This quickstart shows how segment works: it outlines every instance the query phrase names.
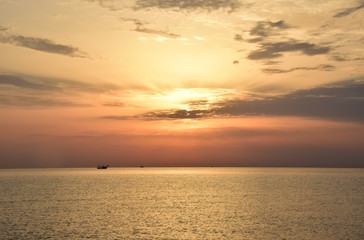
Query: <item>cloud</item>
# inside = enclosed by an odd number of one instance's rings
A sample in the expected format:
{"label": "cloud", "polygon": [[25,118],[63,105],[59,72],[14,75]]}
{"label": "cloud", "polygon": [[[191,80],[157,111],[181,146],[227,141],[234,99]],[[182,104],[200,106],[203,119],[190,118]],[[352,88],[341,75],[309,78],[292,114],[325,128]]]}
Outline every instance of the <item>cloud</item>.
{"label": "cloud", "polygon": [[191,108],[195,108],[195,107],[199,108],[207,106],[209,104],[210,104],[209,100],[203,99],[199,100],[193,100],[184,102],[184,104],[186,104]]}
{"label": "cloud", "polygon": [[69,80],[62,79],[42,78],[31,76],[10,75],[6,74],[0,74],[0,87],[12,86],[16,87],[20,89],[28,89],[36,91],[49,91],[53,92],[57,91],[62,92],[67,91],[90,92],[105,92],[105,91],[117,89],[117,86],[113,85],[93,85],[85,82]]}
{"label": "cloud", "polygon": [[30,81],[18,76],[8,75],[0,75],[0,88],[2,84],[3,85],[9,85],[14,86],[20,88],[37,90],[41,90],[41,91],[45,90],[49,90],[53,91],[59,89],[55,86],[39,83],[34,81]]}
{"label": "cloud", "polygon": [[178,11],[187,10],[185,11],[200,10],[204,10],[211,11],[223,9],[228,9],[229,11],[233,11],[240,7],[241,3],[237,0],[224,0],[226,1],[218,0],[207,0],[209,1],[203,0],[167,0],[163,1],[159,0],[137,0],[134,9],[137,10],[148,9],[152,8],[167,9]]}
{"label": "cloud", "polygon": [[335,18],[339,18],[347,16],[351,14],[364,8],[364,3],[361,3],[361,4],[355,7],[353,7],[345,9],[342,11],[334,15]]}
{"label": "cloud", "polygon": [[286,30],[284,29],[292,28],[282,20],[280,21],[275,22],[267,21],[261,21],[257,22],[255,27],[253,27],[250,31],[250,35],[264,37],[266,37],[278,34],[281,30]]}
{"label": "cloud", "polygon": [[330,59],[338,62],[351,61],[363,61],[364,59],[364,57],[360,57],[352,58],[340,55],[333,55],[329,57],[331,58]]}
{"label": "cloud", "polygon": [[268,21],[260,21],[256,22],[255,26],[249,31],[249,35],[254,36],[254,38],[243,39],[242,35],[240,34],[235,34],[234,39],[235,41],[239,41],[240,42],[245,41],[250,43],[254,43],[261,42],[267,39],[267,37],[273,36],[281,34],[282,31],[293,27],[287,24],[282,20],[281,20],[276,22]]}
{"label": "cloud", "polygon": [[311,56],[315,55],[326,54],[331,50],[330,47],[324,46],[319,46],[315,44],[304,42],[299,42],[295,40],[288,41],[280,42],[269,43],[271,42],[265,43],[260,43],[260,49],[251,52],[247,57],[251,60],[256,60],[269,59],[281,57],[283,52],[296,52],[298,51],[305,55]]}
{"label": "cloud", "polygon": [[254,38],[245,40],[249,43],[256,43],[261,42],[265,40],[265,38],[261,37],[258,37]]}
{"label": "cloud", "polygon": [[282,56],[286,52],[301,52],[302,54],[310,56],[322,54],[326,54],[332,49],[328,46],[319,46],[319,45],[307,42],[303,42],[295,39],[286,40],[277,42],[270,37],[279,36],[284,39],[284,36],[280,36],[284,33],[285,30],[292,28],[292,26],[288,25],[285,21],[281,20],[276,22],[272,21],[258,21],[253,28],[250,29],[249,34],[252,38],[244,39],[241,34],[235,34],[234,39],[236,41],[242,42],[243,41],[250,43],[258,43],[258,49],[251,52],[247,57],[251,60],[262,60],[278,58]]}
{"label": "cloud", "polygon": [[134,31],[139,32],[150,34],[158,35],[161,36],[169,38],[179,38],[182,36],[168,31],[153,29],[141,27],[136,27],[134,30]]}
{"label": "cloud", "polygon": [[[35,50],[49,53],[58,54],[64,55],[72,57],[86,57],[85,53],[83,53],[77,48],[69,45],[59,44],[51,40],[45,39],[44,38],[28,37],[20,35],[14,35],[5,33],[5,34],[0,35],[0,43],[4,43],[27,48]],[[5,29],[3,32],[7,31]]]}
{"label": "cloud", "polygon": [[297,67],[289,69],[284,70],[286,69],[272,68],[266,68],[262,70],[264,72],[270,74],[274,74],[287,73],[299,70],[303,70],[310,71],[314,70],[323,71],[332,71],[336,68],[332,65],[324,64],[313,67]]}
{"label": "cloud", "polygon": [[[364,121],[364,82],[354,81],[346,81],[335,84],[304,90],[298,90],[286,94],[273,97],[245,97],[244,99],[232,100],[227,100],[216,103],[199,103],[199,101],[193,106],[187,103],[193,110],[179,109],[174,109],[149,112],[145,114],[133,117],[134,119],[155,120],[201,119],[205,118],[244,116],[258,116],[262,115],[273,116],[294,116],[305,117],[322,118],[338,120]],[[108,116],[103,118],[118,120],[123,120],[130,119],[130,117],[120,116]],[[322,68],[327,68],[323,65]]]}
{"label": "cloud", "polygon": [[170,110],[172,111],[167,111],[151,112],[144,115],[142,116],[146,119],[154,120],[169,119],[194,119],[206,117],[206,116],[210,114],[208,110]]}
{"label": "cloud", "polygon": [[224,115],[228,116],[241,115],[278,115],[297,116],[316,117],[338,119],[345,119],[359,121],[364,121],[364,82],[348,82],[348,84],[333,85],[304,90],[300,90],[276,97],[252,100],[239,100],[222,103],[221,106],[214,110],[214,115]]}
{"label": "cloud", "polygon": [[143,33],[156,35],[168,38],[172,38],[175,39],[183,37],[181,35],[170,32],[167,30],[162,30],[146,27],[144,26],[149,24],[146,22],[144,22],[138,19],[132,18],[122,18],[123,21],[129,21],[134,23],[136,27],[132,30],[134,31]]}
{"label": "cloud", "polygon": [[0,105],[5,106],[31,107],[37,106],[38,107],[83,107],[92,106],[89,104],[78,103],[76,102],[64,99],[58,99],[54,97],[50,96],[38,96],[22,95],[6,94],[2,94],[0,91]]}
{"label": "cloud", "polygon": [[98,119],[116,120],[129,120],[133,119],[135,120],[139,118],[140,117],[134,116],[103,116]]}
{"label": "cloud", "polygon": [[[94,96],[94,94],[99,94],[118,89],[118,87],[110,84],[99,85],[95,85],[83,82],[63,79],[42,78],[31,76],[12,75],[6,74],[0,74],[0,105],[5,106],[5,105],[16,106],[69,106],[87,106],[90,104],[83,104],[87,98],[83,99],[83,96]],[[82,103],[77,103],[80,99]]]}
{"label": "cloud", "polygon": [[110,107],[124,107],[125,105],[124,103],[117,101],[113,101],[111,102],[107,102],[103,103],[103,106]]}
{"label": "cloud", "polygon": [[238,60],[234,60],[233,63],[234,65],[239,64],[239,61]]}
{"label": "cloud", "polygon": [[0,31],[6,31],[9,30],[5,27],[0,25]]}
{"label": "cloud", "polygon": [[123,9],[121,8],[120,8],[115,5],[115,1],[113,0],[85,0],[88,2],[92,3],[96,3],[101,7],[106,9],[110,11],[117,11]]}
{"label": "cloud", "polygon": [[131,22],[133,22],[138,28],[138,26],[140,27],[146,24],[148,24],[148,23],[136,18],[121,18],[122,21]]}
{"label": "cloud", "polygon": [[245,40],[243,39],[242,35],[238,34],[235,34],[234,39],[236,41],[240,41],[240,42]]}
{"label": "cloud", "polygon": [[280,61],[268,60],[264,62],[264,65],[277,65],[281,63]]}

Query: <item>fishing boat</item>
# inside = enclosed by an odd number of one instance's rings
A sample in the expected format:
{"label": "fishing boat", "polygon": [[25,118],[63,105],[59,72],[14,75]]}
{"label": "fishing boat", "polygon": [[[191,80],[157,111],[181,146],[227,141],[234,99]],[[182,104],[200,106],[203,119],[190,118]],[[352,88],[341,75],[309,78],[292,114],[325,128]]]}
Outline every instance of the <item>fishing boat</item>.
{"label": "fishing boat", "polygon": [[98,164],[97,169],[106,169],[110,166],[108,165],[99,165]]}

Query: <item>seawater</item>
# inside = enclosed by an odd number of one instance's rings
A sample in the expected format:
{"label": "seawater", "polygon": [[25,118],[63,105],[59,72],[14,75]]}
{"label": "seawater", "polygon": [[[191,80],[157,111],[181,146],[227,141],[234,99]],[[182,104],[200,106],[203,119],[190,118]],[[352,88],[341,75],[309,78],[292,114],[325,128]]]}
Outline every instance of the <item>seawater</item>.
{"label": "seawater", "polygon": [[0,239],[364,239],[364,169],[265,168],[110,168],[106,170],[88,169],[40,169],[0,170]]}

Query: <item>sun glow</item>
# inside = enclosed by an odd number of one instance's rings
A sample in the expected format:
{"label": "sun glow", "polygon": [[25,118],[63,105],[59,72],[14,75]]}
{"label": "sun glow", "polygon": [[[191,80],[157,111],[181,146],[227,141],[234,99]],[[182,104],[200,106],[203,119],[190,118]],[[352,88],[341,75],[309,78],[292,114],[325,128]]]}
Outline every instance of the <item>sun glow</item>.
{"label": "sun glow", "polygon": [[228,96],[233,94],[231,90],[221,89],[192,88],[177,88],[170,91],[164,92],[156,96],[156,99],[166,103],[172,108],[187,110],[188,111],[196,109],[203,110],[209,109],[211,105],[220,101],[224,99]]}

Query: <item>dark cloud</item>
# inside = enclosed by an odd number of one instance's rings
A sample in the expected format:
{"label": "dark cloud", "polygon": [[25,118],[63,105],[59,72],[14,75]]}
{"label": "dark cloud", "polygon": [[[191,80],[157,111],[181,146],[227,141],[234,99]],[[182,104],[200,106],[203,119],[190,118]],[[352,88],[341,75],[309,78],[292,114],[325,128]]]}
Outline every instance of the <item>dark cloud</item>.
{"label": "dark cloud", "polygon": [[279,36],[283,34],[286,29],[293,28],[282,20],[274,22],[272,21],[260,21],[256,23],[254,27],[250,29],[249,34],[252,38],[243,39],[242,35],[238,34],[234,36],[234,41],[244,41],[250,43],[258,43],[258,49],[252,52],[248,55],[248,59],[253,60],[262,60],[278,58],[282,56],[286,52],[300,52],[303,54],[310,56],[322,54],[326,54],[332,49],[328,46],[321,46],[312,43],[299,41],[300,40],[293,39],[277,42],[270,37],[275,36]]}
{"label": "dark cloud", "polygon": [[3,26],[0,25],[0,31],[7,31],[7,28]]}
{"label": "dark cloud", "polygon": [[208,110],[169,110],[171,111],[167,111],[151,112],[144,115],[143,114],[144,119],[152,120],[171,119],[196,119],[205,117],[210,115],[210,111]]}
{"label": "dark cloud", "polygon": [[323,71],[332,71],[336,68],[332,65],[324,64],[313,67],[297,67],[289,69],[270,68],[266,68],[262,70],[264,72],[270,74],[274,74],[287,73],[299,70],[303,70],[310,71],[314,70]]}
{"label": "dark cloud", "polygon": [[[217,117],[250,116],[260,115],[275,116],[294,116],[309,117],[358,121],[364,121],[364,83],[355,81],[346,81],[333,85],[333,84],[306,90],[298,90],[287,94],[274,97],[265,97],[223,101],[219,103],[211,104],[207,109],[205,104],[198,110],[198,105],[191,110],[172,109],[170,110],[150,112],[140,116],[134,116],[137,118],[147,120],[166,120],[189,119],[197,119]],[[126,120],[125,116],[108,116],[109,119],[119,119]]]}
{"label": "dark cloud", "polygon": [[260,49],[251,52],[248,56],[249,59],[254,60],[269,59],[281,57],[283,52],[300,52],[303,54],[310,56],[322,54],[326,54],[330,51],[330,47],[324,46],[319,46],[315,44],[304,42],[299,42],[295,40],[289,40],[291,41],[268,43],[260,43]]}
{"label": "dark cloud", "polygon": [[287,24],[282,20],[276,22],[268,21],[258,21],[253,28],[249,31],[251,36],[254,36],[254,38],[250,38],[244,39],[243,38],[241,34],[237,34],[234,36],[234,40],[237,41],[245,41],[250,43],[254,43],[261,42],[267,39],[267,37],[273,36],[281,34],[281,32],[287,29],[291,28],[291,26]]}
{"label": "dark cloud", "polygon": [[154,8],[165,9],[169,9],[179,11],[184,10],[188,11],[195,10],[205,10],[210,11],[222,9],[226,9],[230,11],[234,11],[241,6],[241,3],[237,0],[179,0],[163,0],[165,1],[157,0],[137,0],[134,9],[137,10]]}
{"label": "dark cloud", "polygon": [[253,27],[250,31],[250,35],[264,37],[266,37],[278,34],[281,30],[286,30],[284,29],[292,28],[290,26],[283,21],[282,20],[280,21],[275,22],[267,21],[261,21],[257,22],[255,27]]}
{"label": "dark cloud", "polygon": [[238,60],[234,60],[233,63],[234,65],[239,64],[239,61]]}
{"label": "dark cloud", "polygon": [[44,52],[64,55],[72,57],[85,57],[85,54],[81,52],[78,48],[68,45],[59,44],[47,39],[42,38],[28,37],[20,35],[19,35],[3,34],[5,35],[0,35],[0,43],[5,43],[14,45],[31,49]]}
{"label": "dark cloud", "polygon": [[347,16],[351,14],[364,8],[364,3],[361,3],[361,4],[355,7],[345,9],[334,15],[335,18],[339,18]]}
{"label": "dark cloud", "polygon": [[255,100],[239,100],[223,103],[221,107],[215,109],[214,114],[231,116],[238,115],[278,115],[297,116],[316,117],[338,119],[344,119],[360,121],[364,120],[364,83],[349,83],[350,84],[344,85],[320,87],[306,90],[298,90],[282,96]]}

